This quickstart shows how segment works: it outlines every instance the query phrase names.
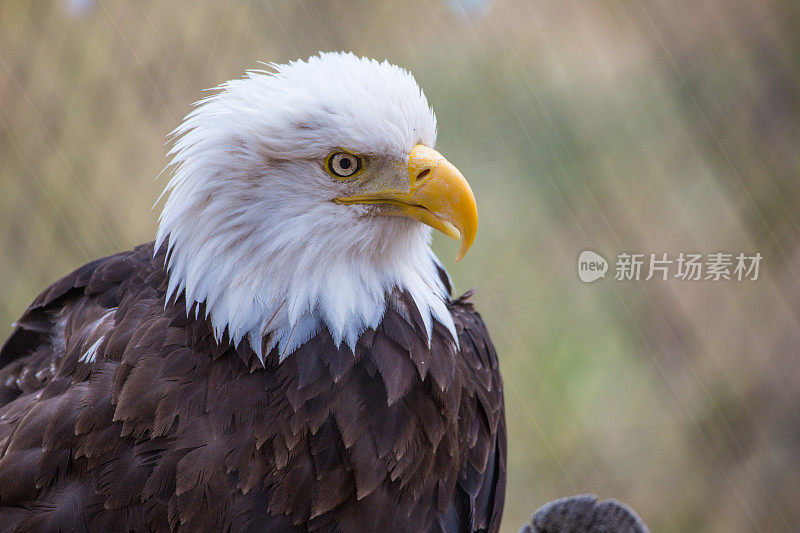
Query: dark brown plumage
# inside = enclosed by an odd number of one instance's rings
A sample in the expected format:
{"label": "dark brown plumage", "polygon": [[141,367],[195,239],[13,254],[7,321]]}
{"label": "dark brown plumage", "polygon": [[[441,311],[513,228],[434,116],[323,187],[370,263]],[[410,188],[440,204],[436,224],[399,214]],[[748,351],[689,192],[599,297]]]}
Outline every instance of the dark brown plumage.
{"label": "dark brown plumage", "polygon": [[501,380],[496,355],[483,322],[465,296],[450,303],[461,345],[457,353],[445,339],[446,331],[436,322],[429,350],[419,313],[408,295],[396,293],[380,326],[361,335],[354,354],[344,345],[338,349],[325,329],[280,363],[274,350],[263,367],[247,344],[216,343],[202,308],[186,311],[183,297],[164,308],[166,281],[163,249],[153,258],[152,243],[83,266],[45,290],[23,315],[0,353],[0,530],[185,530],[497,531],[504,501],[506,440]]}

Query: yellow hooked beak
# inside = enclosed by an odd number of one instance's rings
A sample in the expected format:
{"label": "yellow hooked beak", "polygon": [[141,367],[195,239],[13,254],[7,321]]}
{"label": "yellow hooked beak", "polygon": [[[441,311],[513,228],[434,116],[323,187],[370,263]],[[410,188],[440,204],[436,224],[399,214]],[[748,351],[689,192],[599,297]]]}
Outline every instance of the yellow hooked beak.
{"label": "yellow hooked beak", "polygon": [[461,242],[456,261],[464,257],[474,241],[477,231],[477,209],[474,196],[469,185],[459,170],[435,150],[423,145],[416,145],[409,154],[407,183],[404,178],[403,188],[388,188],[384,190],[335,199],[339,204],[383,204],[387,206],[386,214],[413,218]]}

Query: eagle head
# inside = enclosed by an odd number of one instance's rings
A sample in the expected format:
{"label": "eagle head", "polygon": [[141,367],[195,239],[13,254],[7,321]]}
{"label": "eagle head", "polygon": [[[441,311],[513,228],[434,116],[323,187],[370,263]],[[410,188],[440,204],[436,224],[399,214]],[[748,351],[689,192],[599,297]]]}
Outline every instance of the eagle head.
{"label": "eagle head", "polygon": [[271,71],[249,71],[245,77],[222,84],[213,95],[201,100],[175,131],[170,164],[173,174],[164,192],[168,196],[159,220],[156,251],[165,243],[168,247],[169,299],[185,294],[187,311],[204,307],[219,341],[226,333],[236,345],[245,337],[263,362],[264,355],[277,346],[281,360],[325,326],[338,346],[344,341],[353,351],[361,333],[379,324],[394,291],[406,291],[415,301],[430,339],[433,319],[445,326],[457,343],[452,318],[446,307],[448,291],[441,267],[430,248],[431,227],[461,242],[457,260],[467,252],[477,232],[477,214],[474,196],[462,174],[435,149],[436,117],[412,75],[400,67],[346,53],[323,53],[305,60],[270,66]]}

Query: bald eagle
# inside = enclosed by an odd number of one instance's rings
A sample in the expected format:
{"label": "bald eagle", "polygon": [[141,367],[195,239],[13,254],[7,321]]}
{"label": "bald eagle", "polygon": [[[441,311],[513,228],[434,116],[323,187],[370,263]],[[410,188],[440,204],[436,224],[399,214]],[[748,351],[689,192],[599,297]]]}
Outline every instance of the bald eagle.
{"label": "bald eagle", "polygon": [[415,531],[497,531],[504,503],[506,454],[503,390],[496,354],[483,321],[465,295],[452,300],[449,277],[430,248],[431,227],[461,241],[458,259],[470,248],[477,231],[477,211],[472,191],[460,171],[435,150],[436,118],[411,74],[396,66],[343,53],[326,53],[229,80],[197,105],[174,132],[170,177],[155,242],[84,265],[44,290],[18,320],[0,353],[0,530]]}

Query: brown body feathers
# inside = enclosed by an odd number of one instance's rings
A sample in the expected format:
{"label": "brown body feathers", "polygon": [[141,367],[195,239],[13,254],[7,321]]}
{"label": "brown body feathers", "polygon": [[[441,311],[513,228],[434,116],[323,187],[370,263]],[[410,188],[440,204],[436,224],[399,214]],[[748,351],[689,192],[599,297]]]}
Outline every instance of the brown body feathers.
{"label": "brown body feathers", "polygon": [[325,329],[279,364],[277,353],[269,354],[264,368],[246,344],[216,343],[203,308],[186,311],[182,297],[165,307],[166,278],[163,249],[153,258],[152,244],[87,264],[45,290],[23,315],[0,353],[0,531],[145,531],[149,530],[280,531],[497,531],[505,492],[505,428],[501,380],[496,355],[481,318],[464,298],[449,303],[461,344],[456,351],[445,329],[435,322],[430,349],[417,308],[406,294],[396,293],[380,326],[361,335],[354,354],[344,344],[338,349]]}

